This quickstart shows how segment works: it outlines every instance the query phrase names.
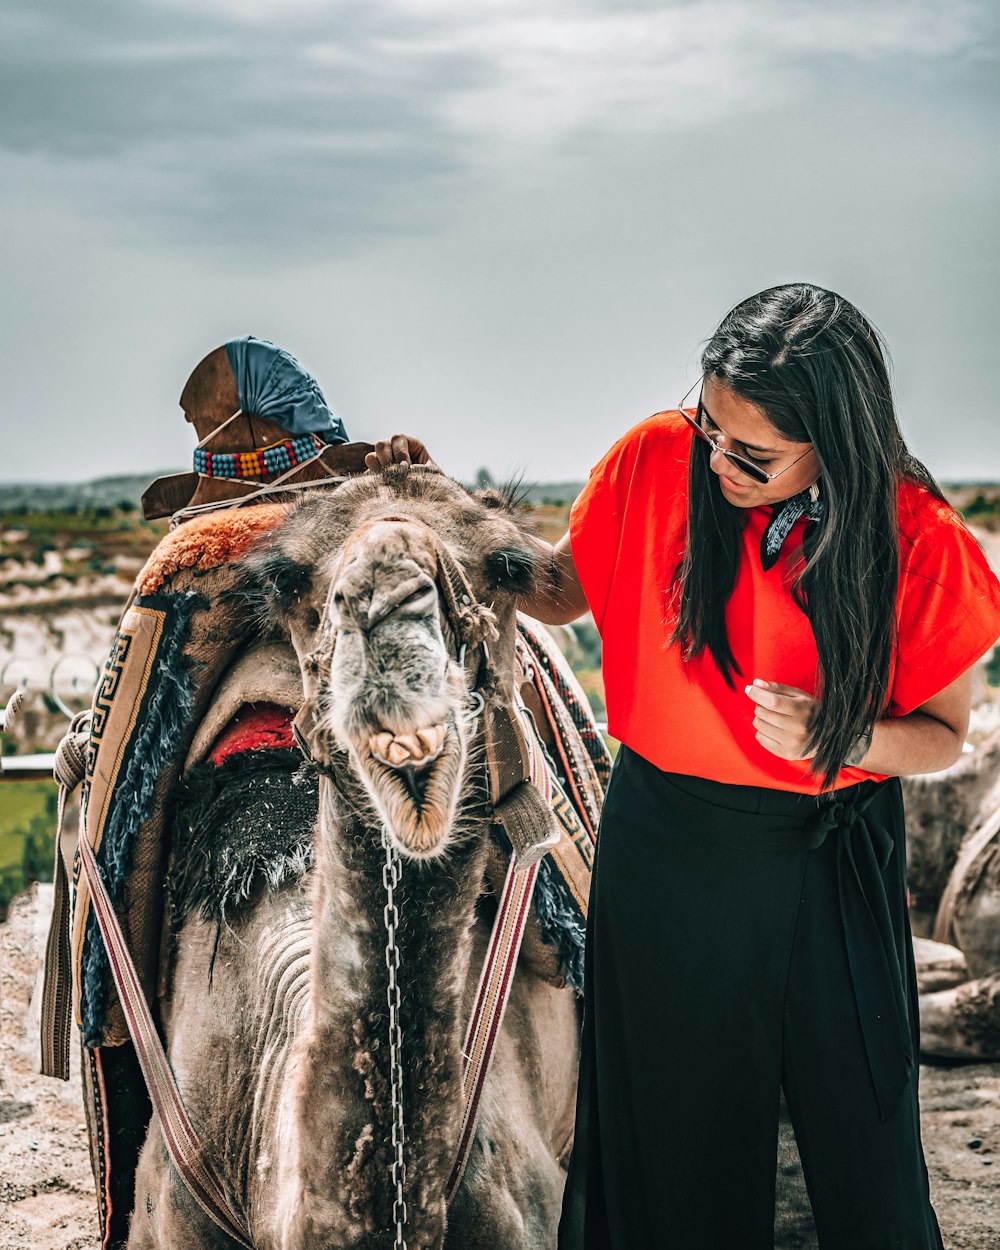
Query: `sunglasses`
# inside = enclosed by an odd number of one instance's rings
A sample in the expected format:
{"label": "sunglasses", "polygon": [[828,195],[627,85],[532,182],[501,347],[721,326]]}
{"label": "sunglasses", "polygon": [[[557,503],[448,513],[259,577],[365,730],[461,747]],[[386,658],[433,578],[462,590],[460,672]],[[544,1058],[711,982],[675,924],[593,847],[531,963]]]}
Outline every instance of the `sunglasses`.
{"label": "sunglasses", "polygon": [[[702,421],[707,415],[703,407],[700,394],[694,418],[684,411],[684,405],[695,389],[702,384],[703,379],[699,379],[688,391],[678,405],[678,410],[695,434],[715,452],[719,453],[738,470],[759,484],[765,484],[782,475],[812,451],[812,446],[783,468],[774,473],[769,473],[752,460],[724,448],[703,428]],[[719,434],[725,434],[720,429]]]}

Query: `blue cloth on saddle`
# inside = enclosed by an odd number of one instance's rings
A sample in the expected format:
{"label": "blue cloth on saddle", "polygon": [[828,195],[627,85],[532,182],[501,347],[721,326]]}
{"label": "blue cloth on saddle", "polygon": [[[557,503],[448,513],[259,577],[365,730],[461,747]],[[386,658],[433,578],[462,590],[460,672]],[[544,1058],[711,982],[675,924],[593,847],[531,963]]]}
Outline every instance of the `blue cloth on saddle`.
{"label": "blue cloth on saddle", "polygon": [[225,347],[236,381],[242,411],[271,420],[294,434],[315,433],[329,444],[348,442],[348,437],[342,420],[331,412],[317,382],[290,353],[266,340],[246,336],[227,341]]}

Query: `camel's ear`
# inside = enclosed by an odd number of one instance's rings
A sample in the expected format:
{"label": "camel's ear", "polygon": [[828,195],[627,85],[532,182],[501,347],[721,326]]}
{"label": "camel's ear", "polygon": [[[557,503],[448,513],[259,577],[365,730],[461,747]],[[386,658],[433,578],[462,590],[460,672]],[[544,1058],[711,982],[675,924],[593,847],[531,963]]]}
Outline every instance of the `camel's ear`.
{"label": "camel's ear", "polygon": [[534,578],[536,558],[528,549],[516,547],[501,547],[489,553],[485,560],[485,571],[488,582],[492,588],[505,590],[511,593],[522,594],[529,592],[534,586]]}
{"label": "camel's ear", "polygon": [[522,511],[529,498],[529,491],[525,486],[521,478],[515,477],[493,486],[476,489],[470,492],[474,498],[491,510],[508,512],[514,514]]}

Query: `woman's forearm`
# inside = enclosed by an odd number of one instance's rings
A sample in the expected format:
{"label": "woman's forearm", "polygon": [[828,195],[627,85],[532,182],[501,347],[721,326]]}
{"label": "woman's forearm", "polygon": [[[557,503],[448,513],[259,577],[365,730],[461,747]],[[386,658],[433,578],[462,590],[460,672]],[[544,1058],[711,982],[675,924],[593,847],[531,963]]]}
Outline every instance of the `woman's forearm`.
{"label": "woman's forearm", "polygon": [[[972,674],[971,669],[908,715],[876,722],[868,750],[860,761],[852,757],[852,765],[880,775],[899,776],[940,771],[955,762],[961,753],[968,727],[971,698]],[[810,725],[822,709],[815,697],[802,690],[773,681],[756,678],[744,689],[753,706],[753,722],[758,742],[773,753],[787,760],[812,759]]]}
{"label": "woman's forearm", "polygon": [[537,538],[531,541],[537,558],[534,589],[520,599],[519,606],[525,613],[547,624],[566,624],[586,613],[588,605],[573,560],[568,533],[555,546]]}
{"label": "woman's forearm", "polygon": [[871,745],[860,766],[869,771],[894,776],[901,776],[941,771],[955,762],[961,754],[968,728],[973,673],[969,670],[938,695],[908,715],[879,721],[874,727]]}
{"label": "woman's forearm", "polygon": [[942,771],[955,762],[960,756],[964,740],[953,728],[932,717],[920,712],[913,712],[908,716],[880,721],[875,724],[871,746],[859,766],[870,772],[894,776],[901,776]]}

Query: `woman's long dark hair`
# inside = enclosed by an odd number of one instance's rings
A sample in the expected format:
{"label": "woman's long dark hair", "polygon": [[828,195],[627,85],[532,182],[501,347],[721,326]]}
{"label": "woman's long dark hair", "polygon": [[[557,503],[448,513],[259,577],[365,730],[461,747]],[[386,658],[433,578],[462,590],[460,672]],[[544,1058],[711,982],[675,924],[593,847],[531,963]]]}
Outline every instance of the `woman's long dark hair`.
{"label": "woman's long dark hair", "polygon": [[[811,728],[812,768],[829,788],[859,735],[885,713],[896,637],[896,598],[899,575],[897,487],[905,477],[941,494],[929,472],[907,450],[894,410],[884,348],[878,334],[856,308],[837,294],[806,283],[772,287],[740,303],[726,316],[702,352],[702,371],[761,409],[786,440],[812,443],[821,469],[822,519],[806,528],[804,563],[793,592],[809,618],[819,658],[818,689],[822,710]],[[744,515],[724,499],[709,465],[710,448],[695,439],[690,463],[688,532],[685,555],[677,575],[679,614],[675,635],[690,658],[708,649],[731,687],[739,670],[726,632],[725,609],[736,582]]]}

